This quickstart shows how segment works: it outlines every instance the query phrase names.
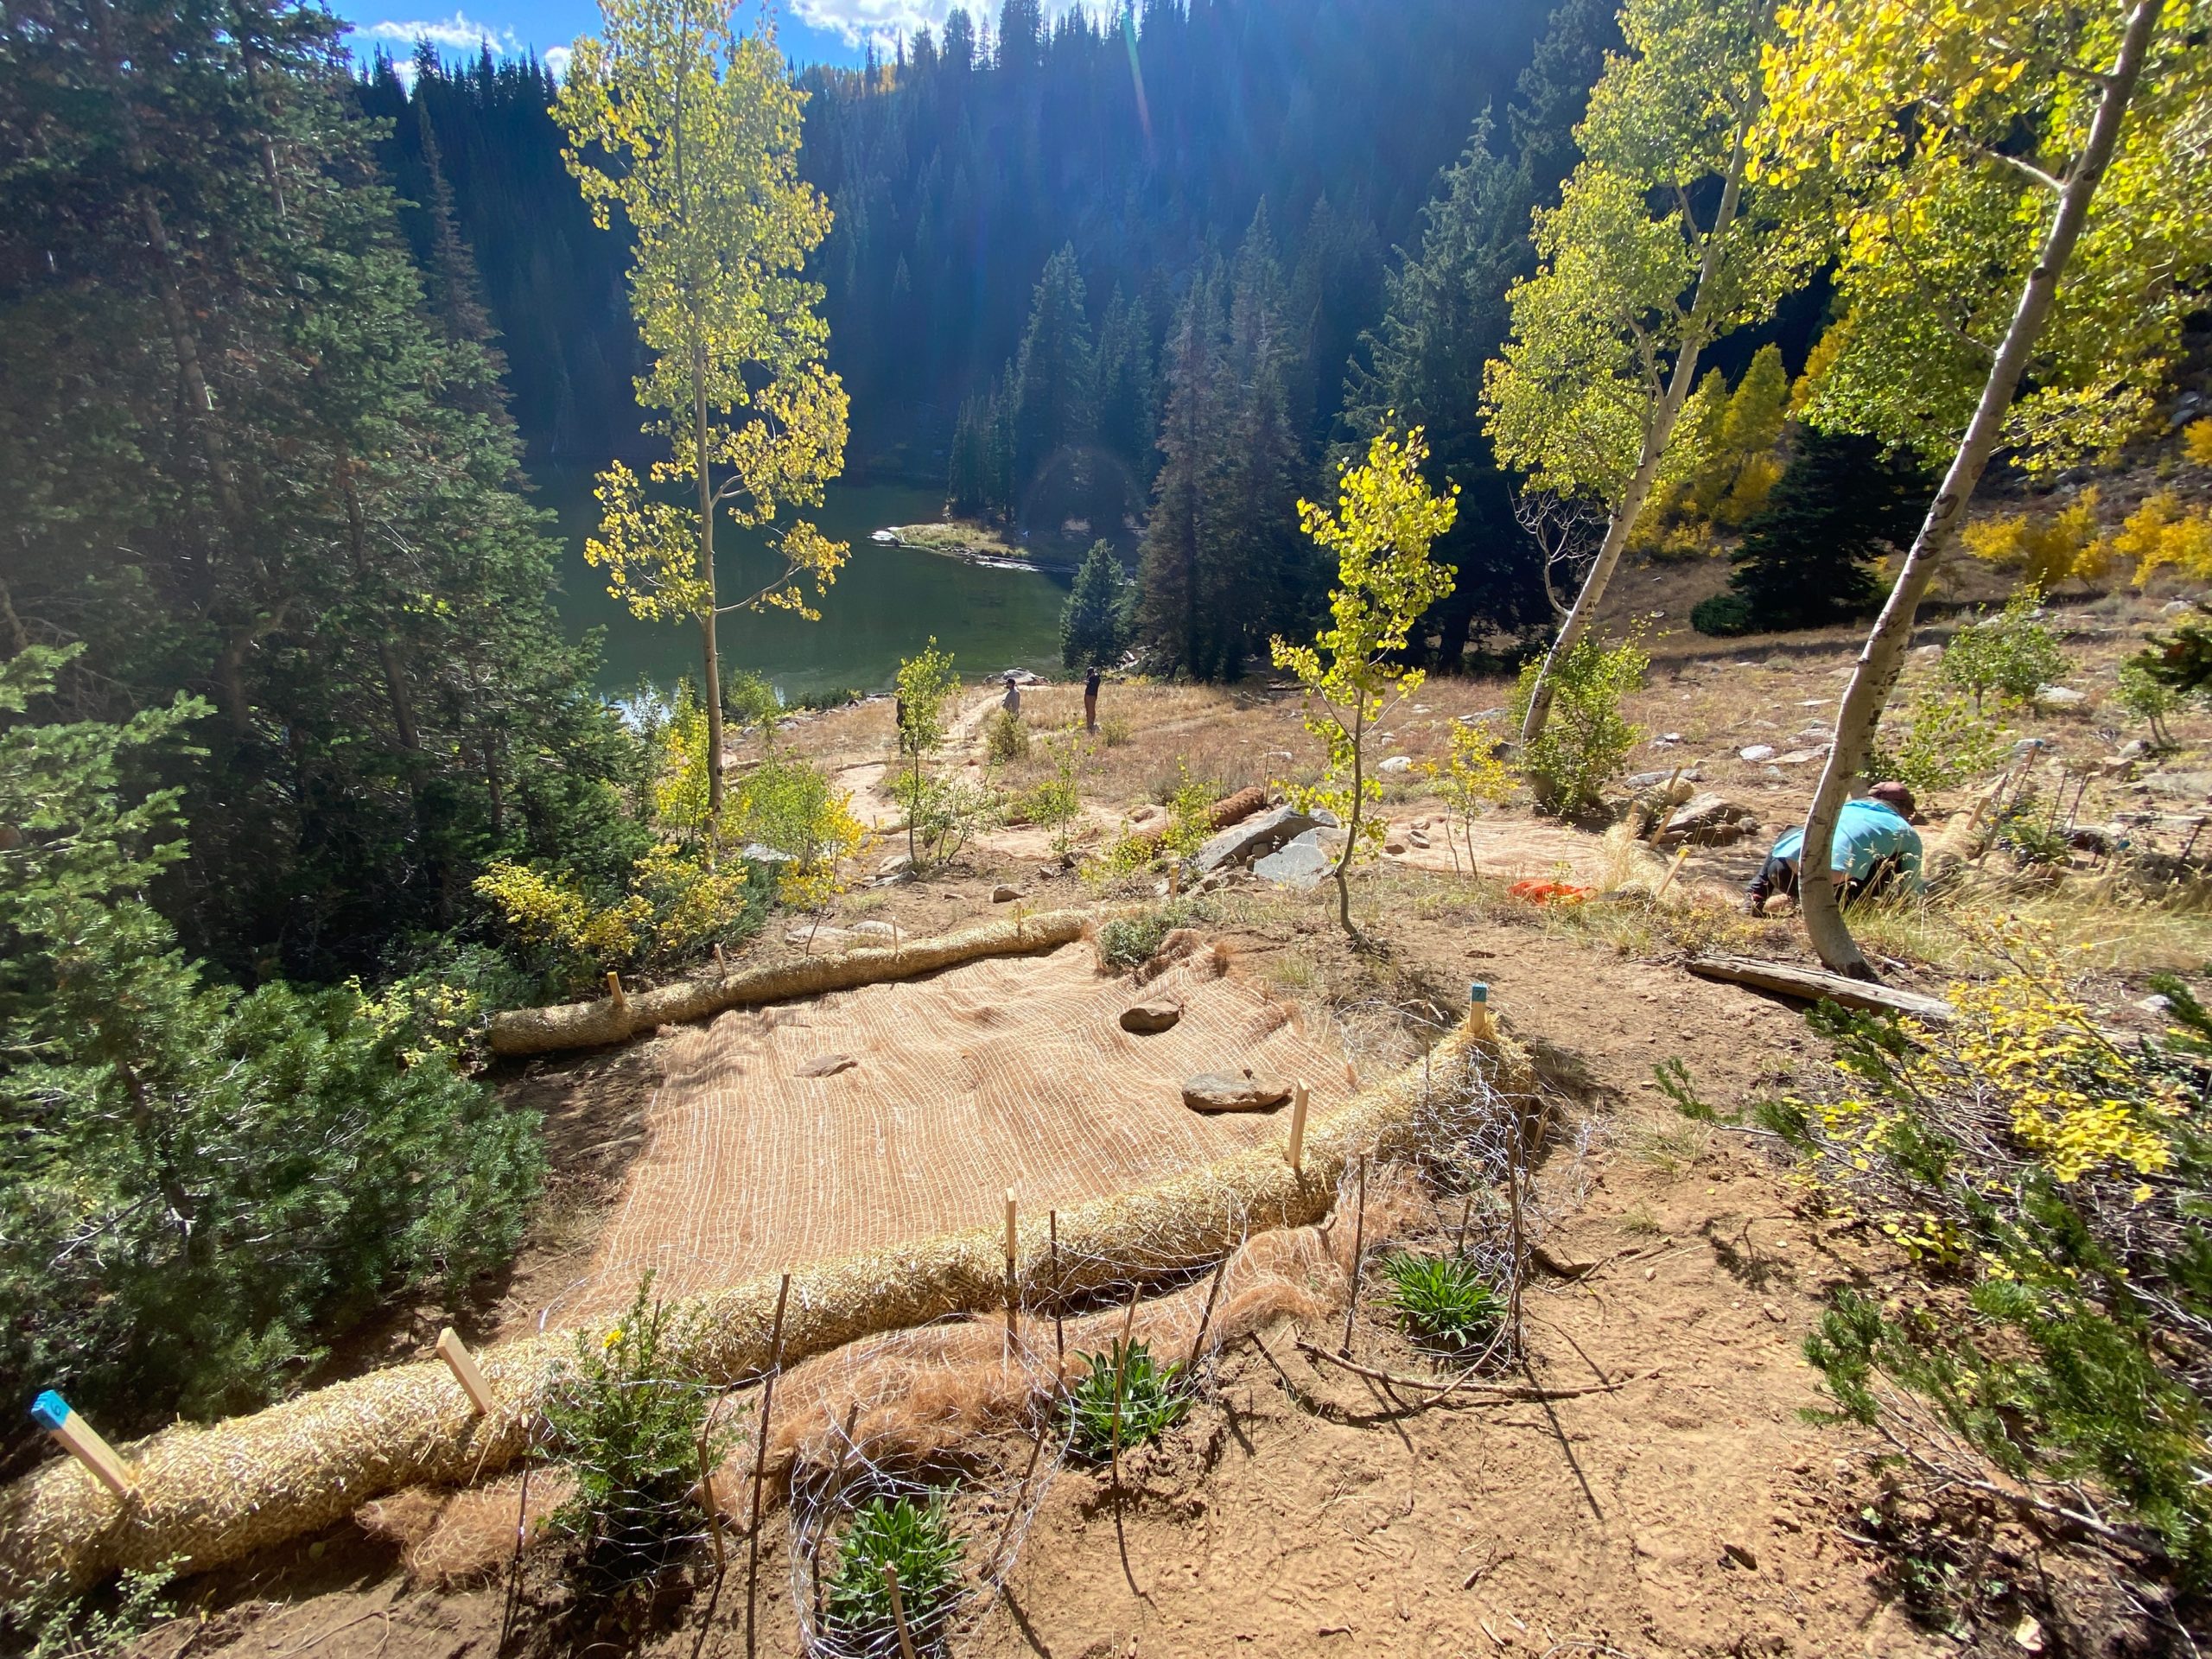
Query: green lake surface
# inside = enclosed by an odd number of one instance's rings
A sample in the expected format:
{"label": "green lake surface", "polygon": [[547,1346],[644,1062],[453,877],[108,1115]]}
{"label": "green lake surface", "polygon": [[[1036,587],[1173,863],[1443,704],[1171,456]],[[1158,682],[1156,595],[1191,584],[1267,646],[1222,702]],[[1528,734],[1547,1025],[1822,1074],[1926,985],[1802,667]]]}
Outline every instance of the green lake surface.
{"label": "green lake surface", "polygon": [[[789,699],[847,688],[868,693],[889,689],[900,660],[918,652],[933,635],[964,677],[975,677],[1018,666],[1047,672],[1058,669],[1058,620],[1070,579],[1066,574],[981,567],[929,552],[871,543],[875,529],[938,518],[943,492],[899,485],[831,486],[815,520],[828,536],[850,543],[851,556],[820,605],[817,623],[783,613],[724,614],[718,639],[724,665],[763,674]],[[607,594],[605,575],[585,563],[582,545],[597,524],[593,467],[542,464],[531,469],[538,502],[556,512],[565,550],[556,605],[572,638],[593,628],[604,629],[598,683],[618,696],[648,680],[664,688],[700,667],[698,631],[690,623],[643,623]],[[718,531],[717,579],[722,594],[750,594],[777,573],[762,538],[725,524]]]}

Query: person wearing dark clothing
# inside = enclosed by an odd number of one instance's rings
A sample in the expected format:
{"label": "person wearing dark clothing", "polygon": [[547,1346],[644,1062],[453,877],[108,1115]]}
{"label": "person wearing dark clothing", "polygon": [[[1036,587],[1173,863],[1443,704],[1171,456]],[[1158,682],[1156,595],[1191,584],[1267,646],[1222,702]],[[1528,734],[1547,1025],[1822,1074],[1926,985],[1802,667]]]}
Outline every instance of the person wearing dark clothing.
{"label": "person wearing dark clothing", "polygon": [[1084,720],[1086,731],[1095,733],[1096,729],[1096,708],[1101,682],[1101,671],[1095,664],[1088,671],[1085,677],[1084,693]]}

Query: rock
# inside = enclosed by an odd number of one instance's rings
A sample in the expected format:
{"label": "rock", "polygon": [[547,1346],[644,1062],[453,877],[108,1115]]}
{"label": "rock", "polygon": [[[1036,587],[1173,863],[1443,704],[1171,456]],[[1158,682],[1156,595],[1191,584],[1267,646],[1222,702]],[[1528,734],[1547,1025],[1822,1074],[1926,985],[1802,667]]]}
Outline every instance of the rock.
{"label": "rock", "polygon": [[2161,607],[2161,613],[2168,616],[2183,614],[2193,611],[2196,608],[2190,601],[2177,599],[2169,601]]}
{"label": "rock", "polygon": [[1777,752],[1771,745],[1756,744],[1741,748],[1738,752],[1738,756],[1741,760],[1751,763],[1764,762],[1773,758]]}
{"label": "rock", "polygon": [[2043,1629],[2038,1620],[2031,1615],[2023,1615],[2012,1630],[2012,1637],[2016,1645],[2029,1652],[2041,1652],[2045,1645]]}
{"label": "rock", "polygon": [[912,860],[906,855],[900,855],[887,860],[880,868],[879,874],[886,878],[908,874],[912,868]]}
{"label": "rock", "polygon": [[1738,1541],[1725,1541],[1722,1546],[1726,1557],[1747,1570],[1755,1571],[1758,1568],[1756,1556],[1749,1547]]}
{"label": "rock", "polygon": [[851,936],[847,929],[835,925],[803,924],[788,929],[785,937],[788,944],[801,947],[840,945],[849,942]]}
{"label": "rock", "polygon": [[799,1077],[816,1078],[830,1077],[855,1066],[858,1061],[849,1053],[830,1052],[819,1055],[796,1068],[793,1075]]}
{"label": "rock", "polygon": [[757,842],[751,842],[744,844],[740,850],[741,858],[752,862],[772,864],[797,861],[795,855]]}
{"label": "rock", "polygon": [[2140,779],[2141,786],[2154,793],[2177,798],[2195,800],[2212,797],[2212,772],[2156,772]]}
{"label": "rock", "polygon": [[993,903],[1002,903],[1018,900],[1025,896],[1023,889],[1011,884],[1001,883],[995,887],[992,895]]}
{"label": "rock", "polygon": [[1504,707],[1497,707],[1456,717],[1459,723],[1471,724],[1501,717],[1508,712]]}
{"label": "rock", "polygon": [[1425,832],[1431,827],[1433,820],[1427,817],[1422,817],[1412,821],[1409,828],[1413,832]]}
{"label": "rock", "polygon": [[1413,769],[1414,763],[1411,757],[1402,755],[1393,755],[1382,761],[1379,770],[1385,774],[1401,774],[1408,772]]}
{"label": "rock", "polygon": [[1183,1103],[1192,1110],[1211,1113],[1263,1111],[1272,1109],[1290,1097],[1290,1084],[1272,1077],[1257,1077],[1248,1068],[1239,1073],[1208,1072],[1188,1078],[1182,1086]]}
{"label": "rock", "polygon": [[896,939],[898,931],[891,923],[877,920],[864,920],[851,925],[849,931],[857,935],[866,935],[886,939]]}
{"label": "rock", "polygon": [[2039,737],[2027,737],[2018,741],[2012,746],[2012,753],[2016,756],[2030,754],[2051,747],[2049,741]]}
{"label": "rock", "polygon": [[1316,885],[1333,867],[1336,860],[1321,847],[1318,831],[1310,831],[1286,844],[1278,851],[1255,861],[1250,868],[1255,877],[1302,892]]}
{"label": "rock", "polygon": [[1826,752],[1824,748],[1795,750],[1777,757],[1775,765],[1779,766],[1794,766],[1803,765],[1821,758]]}
{"label": "rock", "polygon": [[1224,830],[1204,842],[1191,861],[1201,876],[1229,864],[1247,862],[1274,852],[1295,837],[1315,828],[1319,821],[1291,806],[1273,809]]}
{"label": "rock", "polygon": [[2121,746],[2113,758],[2123,762],[2135,760],[2149,754],[2152,751],[2151,746],[2147,741],[2139,738],[2131,740]]}
{"label": "rock", "polygon": [[1662,733],[1656,741],[1657,746],[1669,747],[1678,745],[1684,741],[1681,734],[1675,732]]}
{"label": "rock", "polygon": [[[1630,775],[1624,782],[1631,791],[1641,791],[1667,782],[1671,777],[1678,784],[1702,781],[1701,766],[1694,765],[1685,768],[1656,769]],[[1687,799],[1690,791],[1682,794],[1679,798]]]}
{"label": "rock", "polygon": [[1387,855],[1402,855],[1408,849],[1408,843],[1403,837],[1394,836],[1386,836],[1383,850]]}
{"label": "rock", "polygon": [[2154,994],[2136,1001],[2134,1006],[2144,1012],[2162,1016],[2170,1012],[2172,1007],[2171,1000],[2162,995]]}
{"label": "rock", "polygon": [[1407,840],[1413,848],[1425,849],[1431,845],[1429,837],[1417,828],[1408,831]]}
{"label": "rock", "polygon": [[1150,1033],[1169,1030],[1179,1021],[1183,1011],[1180,1003],[1167,998],[1160,998],[1135,1004],[1125,1009],[1119,1017],[1119,1024],[1123,1030],[1135,1033]]}
{"label": "rock", "polygon": [[1147,823],[1161,816],[1162,809],[1154,804],[1144,804],[1136,808],[1129,816],[1129,821],[1132,825],[1141,825]]}
{"label": "rock", "polygon": [[1909,661],[1931,665],[1941,661],[1944,647],[1940,644],[1932,643],[1914,648],[1908,654]]}
{"label": "rock", "polygon": [[1758,823],[1751,809],[1710,791],[1695,796],[1669,817],[1656,840],[1663,846],[1687,842],[1701,845],[1726,845],[1757,830]]}
{"label": "rock", "polygon": [[2088,694],[2077,689],[2055,684],[2037,687],[2032,702],[2042,707],[2053,709],[2073,709],[2086,707],[2089,701]]}

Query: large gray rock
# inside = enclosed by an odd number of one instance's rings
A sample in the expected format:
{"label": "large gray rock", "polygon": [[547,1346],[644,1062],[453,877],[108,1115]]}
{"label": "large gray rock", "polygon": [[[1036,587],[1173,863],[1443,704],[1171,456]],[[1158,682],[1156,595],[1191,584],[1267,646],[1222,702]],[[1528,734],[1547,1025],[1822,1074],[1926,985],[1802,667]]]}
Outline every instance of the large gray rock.
{"label": "large gray rock", "polygon": [[1335,865],[1336,857],[1321,846],[1319,829],[1310,830],[1285,845],[1281,850],[1255,861],[1250,868],[1255,877],[1301,892],[1317,885]]}
{"label": "large gray rock", "polygon": [[1291,1096],[1290,1084],[1277,1078],[1255,1076],[1249,1069],[1237,1072],[1208,1072],[1187,1079],[1181,1089],[1185,1105],[1193,1110],[1210,1113],[1264,1111],[1278,1107]]}
{"label": "large gray rock", "polygon": [[1220,831],[1203,844],[1190,861],[1201,876],[1229,864],[1245,862],[1273,852],[1295,837],[1316,827],[1317,819],[1286,804],[1262,813]]}
{"label": "large gray rock", "polygon": [[1686,842],[1701,845],[1727,844],[1755,830],[1758,823],[1749,808],[1708,791],[1694,797],[1668,818],[1656,840],[1663,847]]}

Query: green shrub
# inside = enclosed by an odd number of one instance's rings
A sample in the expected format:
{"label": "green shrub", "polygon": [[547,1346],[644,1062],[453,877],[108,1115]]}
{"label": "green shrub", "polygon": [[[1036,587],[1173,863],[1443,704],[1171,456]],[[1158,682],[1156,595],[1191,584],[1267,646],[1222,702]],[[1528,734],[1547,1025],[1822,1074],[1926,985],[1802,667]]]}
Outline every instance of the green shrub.
{"label": "green shrub", "polygon": [[27,1659],[105,1659],[128,1651],[153,1627],[175,1616],[175,1609],[168,1597],[175,1578],[174,1564],[149,1570],[125,1569],[111,1596],[96,1592],[76,1598],[57,1587],[35,1591],[17,1602],[0,1606],[0,1638],[29,1638],[7,1649],[25,1652]]}
{"label": "green shrub", "polygon": [[1002,708],[989,718],[985,728],[985,748],[987,760],[992,765],[1004,765],[1028,758],[1031,744],[1028,728],[1020,715]]}
{"label": "green shrub", "polygon": [[2124,709],[2149,726],[2152,743],[2158,747],[2171,747],[2172,740],[2165,723],[2181,710],[2184,696],[2152,671],[2155,652],[2149,650],[2123,661],[2118,671],[2118,702]]}
{"label": "green shrub", "polygon": [[772,683],[759,673],[741,668],[726,671],[723,678],[723,711],[726,726],[736,731],[773,725],[785,713],[784,703]]}
{"label": "green shrub", "polygon": [[1996,770],[2007,756],[2003,731],[1961,696],[1931,690],[1920,693],[1907,705],[1904,730],[1892,746],[1888,728],[1878,728],[1866,766],[1870,778],[1903,781],[1918,795],[1955,786],[1969,779]]}
{"label": "green shrub", "polygon": [[1383,1257],[1379,1267],[1388,1284],[1387,1298],[1415,1336],[1458,1351],[1490,1341],[1506,1314],[1507,1300],[1484,1279],[1476,1263],[1462,1256],[1427,1256],[1409,1252],[1395,1252]]}
{"label": "green shrub", "polygon": [[2064,678],[2071,664],[2048,627],[2034,614],[2041,602],[2039,591],[2030,584],[2012,597],[1995,618],[1981,617],[1959,631],[1945,648],[1939,670],[1941,682],[1970,694],[1978,714],[1987,695],[1993,692],[2005,700],[2025,704],[2040,687]]}
{"label": "green shrub", "polygon": [[1159,951],[1168,933],[1198,918],[1194,904],[1170,904],[1135,914],[1115,917],[1100,925],[1096,944],[1101,962],[1109,969],[1125,970],[1140,966]]}
{"label": "green shrub", "polygon": [[577,1332],[573,1355],[548,1391],[544,1413],[551,1434],[549,1450],[576,1478],[576,1491],[549,1518],[551,1529],[579,1543],[579,1563],[590,1580],[607,1586],[652,1576],[667,1565],[682,1541],[695,1535],[705,1518],[696,1497],[702,1465],[712,1468],[734,1439],[734,1427],[724,1425],[702,1450],[708,1398],[702,1386],[671,1377],[677,1335],[666,1307],[652,1295],[652,1273],[648,1269],[621,1324],[596,1338]]}
{"label": "green shrub", "polygon": [[1749,601],[1734,592],[1724,592],[1699,601],[1692,608],[1691,621],[1694,630],[1710,636],[1725,637],[1748,634],[1755,627]]}
{"label": "green shrub", "polygon": [[1836,1403],[1833,1418],[1885,1426],[1904,1490],[1923,1492],[1977,1478],[1984,1458],[2037,1502],[2144,1528],[2183,1586],[2212,1585],[2212,1492],[2202,1478],[2212,1452],[2197,1333],[2212,1306],[2212,1236],[2202,1197],[2212,1177],[2212,1124],[2201,1084],[2212,1048],[2212,1020],[2177,979],[2154,979],[2174,1021],[2164,1037],[2118,1046],[2074,991],[2051,945],[2018,930],[1976,941],[2007,963],[1994,982],[1954,988],[1955,1020],[1931,1027],[1821,1006],[1808,1019],[1836,1056],[1830,1083],[1771,1116],[1827,1209],[1871,1224],[1948,1292],[1939,1298],[1908,1294],[1885,1304],[1840,1291],[1805,1349]]}
{"label": "green shrub", "polygon": [[804,710],[829,710],[842,708],[862,700],[865,694],[855,687],[844,686],[800,693],[791,699],[789,708]]}
{"label": "green shrub", "polygon": [[[1633,634],[1609,649],[1589,637],[1578,643],[1554,671],[1552,705],[1543,733],[1524,750],[1520,761],[1535,782],[1541,804],[1564,815],[1586,811],[1600,804],[1604,789],[1623,772],[1627,756],[1642,734],[1619,712],[1624,698],[1641,687],[1649,661],[1637,635]],[[1516,726],[1523,721],[1541,668],[1541,658],[1533,658],[1524,665],[1511,707]]]}
{"label": "green shrub", "polygon": [[1109,1459],[1117,1446],[1123,1449],[1156,1439],[1188,1414],[1190,1396],[1177,1386],[1183,1368],[1179,1362],[1158,1367],[1144,1339],[1132,1339],[1126,1347],[1117,1337],[1107,1353],[1078,1355],[1089,1367],[1069,1390],[1068,1408],[1073,1450],[1091,1459]]}
{"label": "green shrub", "polygon": [[1109,715],[1101,717],[1098,725],[1099,734],[1105,747],[1110,748],[1125,747],[1134,741],[1134,728],[1128,717],[1119,715]]}
{"label": "green shrub", "polygon": [[876,1656],[897,1653],[895,1624],[883,1568],[895,1569],[906,1630],[918,1651],[941,1651],[958,1594],[962,1544],[947,1516],[945,1494],[937,1493],[921,1505],[906,1497],[877,1497],[857,1508],[837,1546],[836,1564],[825,1586],[824,1630],[834,1651],[842,1655]]}

